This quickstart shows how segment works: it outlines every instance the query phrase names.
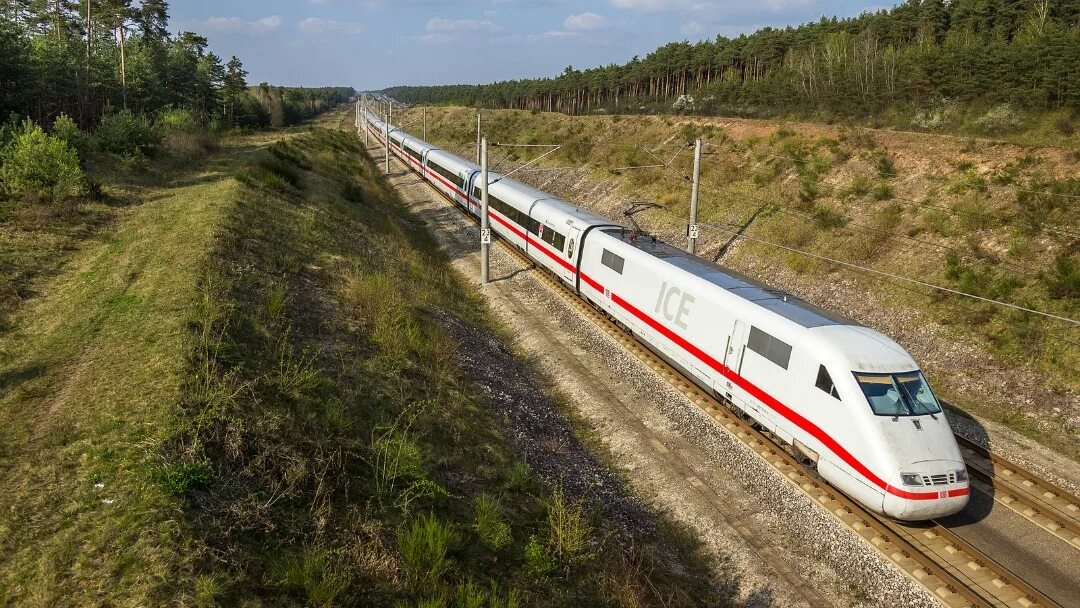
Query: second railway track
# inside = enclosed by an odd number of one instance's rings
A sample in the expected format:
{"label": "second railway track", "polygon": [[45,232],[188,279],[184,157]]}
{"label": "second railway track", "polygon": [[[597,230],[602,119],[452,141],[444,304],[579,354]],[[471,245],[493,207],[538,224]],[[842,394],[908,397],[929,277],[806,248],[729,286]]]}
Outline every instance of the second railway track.
{"label": "second railway track", "polygon": [[993,497],[994,501],[1008,508],[1076,549],[1080,549],[1080,500],[1065,490],[1018,465],[958,435],[957,440],[968,466],[973,487]]}
{"label": "second railway track", "polygon": [[[571,292],[562,282],[540,269],[520,251],[499,240],[504,249],[535,271],[537,276],[576,310],[665,380],[697,407],[786,478],[790,483],[817,503],[945,605],[952,607],[1058,607],[1062,606],[1011,573],[1007,568],[940,525],[906,526],[871,513],[821,480],[783,447],[739,416],[729,407],[701,389],[636,339],[618,324]],[[1021,487],[1042,488],[1040,501],[1032,491],[1022,492],[1014,488],[1009,495],[1020,494],[1011,500],[1033,514],[1017,511],[1047,531],[1074,529],[1075,517],[1069,522],[1067,515],[1075,512],[1076,500],[1065,492],[1012,464],[964,440],[965,455],[983,453],[989,467],[977,460],[972,464],[973,476],[996,489],[1014,487],[1005,478],[1007,469],[1020,480]],[[474,222],[479,222],[422,179],[431,192]],[[1071,538],[1055,533],[1058,537],[1075,544]],[[393,160],[412,173],[396,156]],[[1008,498],[994,494],[996,500],[1003,501]]]}

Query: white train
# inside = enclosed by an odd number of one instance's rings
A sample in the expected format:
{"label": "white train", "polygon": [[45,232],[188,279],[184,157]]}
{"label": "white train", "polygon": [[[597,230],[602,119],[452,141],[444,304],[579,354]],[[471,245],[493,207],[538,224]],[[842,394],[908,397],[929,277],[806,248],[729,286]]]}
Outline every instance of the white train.
{"label": "white train", "polygon": [[[824,479],[871,510],[899,520],[926,520],[957,513],[969,502],[968,473],[946,417],[916,362],[888,336],[812,306],[794,297],[617,224],[515,180],[489,175],[489,219],[494,232],[561,279],[580,296],[629,328],[636,337],[714,395],[731,402],[736,408],[806,456]],[[480,212],[480,167],[391,127],[390,150],[454,202],[478,217]],[[375,115],[365,113],[366,126],[382,142],[385,125]]]}

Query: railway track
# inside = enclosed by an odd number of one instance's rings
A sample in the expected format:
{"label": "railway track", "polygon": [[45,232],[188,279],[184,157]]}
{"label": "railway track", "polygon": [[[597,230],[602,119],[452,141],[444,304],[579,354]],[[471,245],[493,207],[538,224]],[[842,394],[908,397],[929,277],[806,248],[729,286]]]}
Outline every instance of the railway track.
{"label": "railway track", "polygon": [[[880,517],[867,510],[827,484],[776,441],[737,414],[731,407],[704,391],[640,342],[625,328],[577,296],[559,279],[540,269],[518,249],[499,239],[500,246],[519,260],[572,307],[671,385],[692,403],[794,485],[945,605],[951,608],[1034,608],[1061,608],[1059,604],[1022,580],[996,561],[940,525],[909,526]],[[995,488],[1016,485],[1004,479],[1005,461],[983,450],[990,467],[986,474],[984,462],[973,464],[973,473]],[[1054,497],[1044,496],[1042,511],[1029,507],[1036,515],[1054,507],[1056,512],[1071,513],[1068,504],[1077,505],[1061,490]],[[1033,487],[1044,488],[1043,494],[1050,494],[1052,485],[1010,463],[1008,470]],[[477,224],[479,220],[466,212],[421,178],[422,182],[440,198]],[[1013,502],[1027,504],[1036,500],[1032,492],[1026,492]],[[969,450],[977,455],[980,448],[971,444]],[[644,425],[639,425],[645,433],[654,434]],[[1024,515],[1028,519],[1049,530],[1030,516]]]}
{"label": "railway track", "polygon": [[1022,467],[958,435],[957,440],[967,463],[973,487],[993,497],[994,501],[1008,508],[1074,548],[1080,549],[1080,499],[1054,484],[1034,474]]}

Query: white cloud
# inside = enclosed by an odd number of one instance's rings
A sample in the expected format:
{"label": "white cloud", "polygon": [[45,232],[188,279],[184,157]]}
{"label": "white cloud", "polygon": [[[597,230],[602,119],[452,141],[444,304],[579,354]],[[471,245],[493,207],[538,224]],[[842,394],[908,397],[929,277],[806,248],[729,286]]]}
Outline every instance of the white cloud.
{"label": "white cloud", "polygon": [[448,44],[454,42],[454,37],[445,33],[430,33],[414,38],[414,39],[425,45],[433,45]]}
{"label": "white cloud", "polygon": [[576,15],[570,15],[564,22],[564,29],[571,31],[594,31],[602,29],[606,27],[608,23],[606,18],[600,15],[591,12],[588,12]]}
{"label": "white cloud", "polygon": [[277,14],[256,20],[246,20],[236,17],[210,17],[201,23],[204,28],[211,31],[236,33],[245,32],[258,33],[276,30],[280,28],[284,22],[283,18]]}
{"label": "white cloud", "polygon": [[311,17],[297,22],[297,28],[306,34],[315,35],[329,33],[352,34],[358,34],[364,31],[360,23],[339,21],[314,17]]}
{"label": "white cloud", "polygon": [[583,35],[579,32],[560,30],[552,30],[539,34],[531,34],[526,37],[526,42],[533,44],[541,42],[548,41],[575,39]]}
{"label": "white cloud", "polygon": [[680,33],[685,36],[689,37],[698,36],[705,32],[705,26],[698,22],[693,20],[685,23],[680,27]]}
{"label": "white cloud", "polygon": [[610,4],[616,8],[634,10],[650,11],[673,10],[677,10],[687,8],[690,3],[686,0],[610,0]]}
{"label": "white cloud", "polygon": [[489,20],[457,19],[448,19],[436,17],[428,20],[425,28],[427,32],[488,32],[495,33],[500,32],[504,29],[497,24]]}

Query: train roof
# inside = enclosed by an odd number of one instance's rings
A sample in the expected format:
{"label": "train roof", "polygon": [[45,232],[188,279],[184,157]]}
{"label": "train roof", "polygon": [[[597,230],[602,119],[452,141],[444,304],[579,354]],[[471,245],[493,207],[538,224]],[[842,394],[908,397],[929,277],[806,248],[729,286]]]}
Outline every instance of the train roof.
{"label": "train roof", "polygon": [[830,326],[860,326],[855,321],[813,305],[792,294],[774,288],[732,270],[690,254],[669,244],[649,236],[631,237],[634,233],[627,229],[606,229],[605,232],[640,250],[660,259],[669,264],[717,286],[741,298],[781,316],[806,328]]}
{"label": "train roof", "polygon": [[506,202],[523,206],[537,206],[527,210],[531,213],[539,211],[543,211],[559,213],[579,221],[585,225],[616,225],[608,219],[601,217],[567,201],[508,177],[501,177],[491,184],[493,194],[502,198]]}

